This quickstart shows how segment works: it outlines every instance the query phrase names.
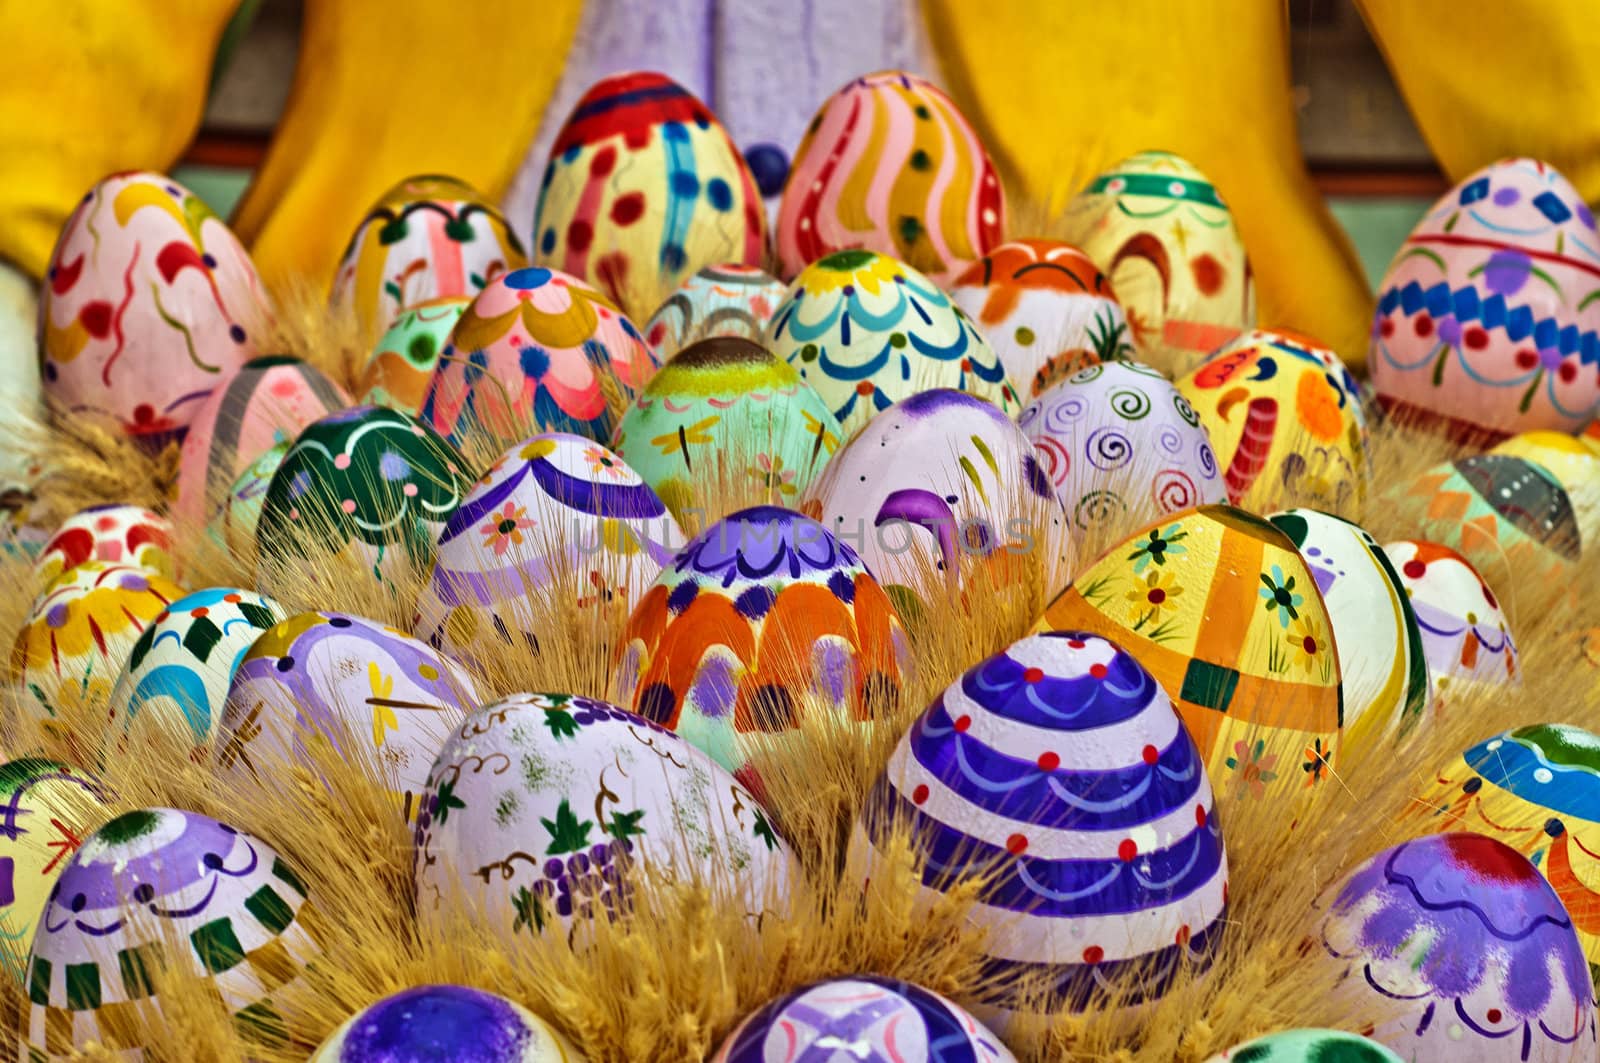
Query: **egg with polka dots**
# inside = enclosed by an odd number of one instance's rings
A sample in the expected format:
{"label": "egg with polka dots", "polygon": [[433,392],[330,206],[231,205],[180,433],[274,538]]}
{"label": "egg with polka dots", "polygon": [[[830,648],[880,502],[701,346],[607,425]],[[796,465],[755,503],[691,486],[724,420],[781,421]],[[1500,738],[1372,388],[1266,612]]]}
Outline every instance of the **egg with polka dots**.
{"label": "egg with polka dots", "polygon": [[[1205,967],[1222,933],[1228,876],[1223,838],[1202,756],[1160,685],[1140,663],[1109,640],[1080,632],[1054,631],[1028,636],[972,667],[936,699],[905,734],[870,794],[852,841],[853,866],[867,874],[889,840],[906,833],[929,854],[922,871],[923,892],[942,893],[974,878],[986,882],[985,897],[971,908],[971,918],[990,929],[984,973],[997,981],[977,999],[999,1021],[1042,1004],[1078,1010],[1104,1002],[1103,990],[1114,985],[1123,1004],[1161,997],[1177,972],[1191,962]],[[1022,997],[1018,985],[1043,986],[1054,1000]]]}

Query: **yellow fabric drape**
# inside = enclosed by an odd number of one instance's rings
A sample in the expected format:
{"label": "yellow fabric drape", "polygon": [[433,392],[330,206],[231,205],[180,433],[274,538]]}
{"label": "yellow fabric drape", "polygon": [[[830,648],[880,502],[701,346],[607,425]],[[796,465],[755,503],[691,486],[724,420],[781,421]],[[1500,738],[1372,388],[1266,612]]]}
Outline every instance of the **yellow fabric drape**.
{"label": "yellow fabric drape", "polygon": [[1024,225],[1040,225],[1096,174],[1137,150],[1171,150],[1195,163],[1213,182],[1233,211],[1256,275],[1260,323],[1306,333],[1330,344],[1355,367],[1364,364],[1372,300],[1356,255],[1311,182],[1296,141],[1285,7],[1266,0],[1050,0],[923,0],[924,11],[952,93],[982,131],[1002,170],[1013,203],[1034,201],[1011,213],[1010,234],[1025,237]]}
{"label": "yellow fabric drape", "polygon": [[306,0],[300,50],[289,101],[265,160],[232,219],[269,283],[300,276],[321,290],[328,286],[345,245],[365,212],[394,182],[413,174],[442,173],[462,178],[496,199],[513,177],[555,86],[578,23],[581,0],[472,0],[463,4],[421,0]]}
{"label": "yellow fabric drape", "polygon": [[167,171],[191,141],[203,113],[213,55],[237,0],[0,0],[0,40],[7,41],[6,70],[0,81],[0,255],[37,279],[42,275],[62,225],[89,187],[111,172],[136,169]]}

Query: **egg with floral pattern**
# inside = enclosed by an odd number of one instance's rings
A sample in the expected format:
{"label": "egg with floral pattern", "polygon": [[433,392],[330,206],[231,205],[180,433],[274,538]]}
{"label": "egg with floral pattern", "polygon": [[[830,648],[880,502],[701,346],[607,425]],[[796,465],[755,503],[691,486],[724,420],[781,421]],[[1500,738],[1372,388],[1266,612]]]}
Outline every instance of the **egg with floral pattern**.
{"label": "egg with floral pattern", "polygon": [[644,327],[644,337],[662,363],[671,360],[678,351],[703,339],[725,336],[760,341],[768,320],[786,295],[786,286],[757,266],[730,264],[708,266],[686,279],[655,311]]}
{"label": "egg with floral pattern", "polygon": [[436,563],[430,581],[418,597],[415,635],[462,657],[488,663],[505,652],[537,653],[539,632],[557,602],[573,602],[580,609],[625,616],[685,541],[680,527],[655,492],[618,456],[600,444],[576,435],[553,433],[533,437],[507,450],[474,486],[439,534]]}
{"label": "egg with floral pattern", "polygon": [[402,311],[377,344],[364,369],[357,389],[361,402],[395,409],[414,416],[420,413],[430,383],[455,325],[472,301],[468,295],[447,295],[416,304]]}
{"label": "egg with floral pattern", "polygon": [[999,358],[971,322],[930,279],[901,262],[870,250],[838,251],[801,270],[767,327],[764,346],[792,364],[838,417],[846,439],[875,414],[903,398],[934,388],[955,388],[994,403],[1011,416],[1022,406]]}
{"label": "egg with floral pattern", "polygon": [[[1135,658],[1104,638],[1077,631],[1050,631],[1025,637],[967,670],[913,722],[871,790],[854,832],[852,868],[870,866],[895,837],[907,837],[929,856],[921,870],[923,893],[945,893],[975,879],[987,884],[969,917],[990,930],[982,970],[990,988],[975,991],[984,1008],[1003,1018],[1046,1004],[1053,1010],[1098,1007],[1108,986],[1124,988],[1121,1005],[1159,998],[1177,973],[1192,961],[1206,967],[1223,931],[1228,875],[1223,839],[1201,753],[1158,682]],[[1036,985],[1046,996],[1030,1001],[1024,987]]]}
{"label": "egg with floral pattern", "polygon": [[449,1059],[470,1060],[476,1063],[585,1063],[583,1058],[556,1029],[520,1005],[496,994],[461,985],[429,985],[413,987],[383,998],[354,1015],[332,1033],[311,1058],[310,1063],[431,1063]]}
{"label": "egg with floral pattern", "polygon": [[273,848],[260,839],[198,813],[167,808],[141,808],[116,817],[86,838],[61,872],[40,915],[29,961],[28,1057],[64,1059],[95,1041],[117,1054],[141,1049],[142,1009],[162,1010],[163,995],[155,992],[162,963],[175,974],[196,979],[227,1009],[235,1032],[251,1055],[281,1041],[287,1028],[274,999],[300,989],[295,984],[322,948],[305,881]]}
{"label": "egg with floral pattern", "polygon": [[260,353],[258,346],[273,330],[272,311],[252,261],[238,239],[198,196],[167,176],[143,172],[125,172],[107,177],[86,193],[61,230],[38,300],[43,392],[73,413],[86,412],[114,417],[127,433],[161,442],[182,433],[212,390],[233,370]]}
{"label": "egg with floral pattern", "polygon": [[1382,547],[1400,578],[1419,626],[1433,693],[1448,703],[1451,691],[1462,686],[1515,684],[1520,682],[1518,651],[1505,615],[1493,591],[1466,557],[1441,543],[1419,540],[1400,540]]}
{"label": "egg with floral pattern", "polygon": [[33,567],[35,586],[46,587],[65,572],[89,561],[142,568],[170,579],[175,576],[175,560],[172,554],[172,526],[166,518],[146,507],[127,504],[106,504],[83,509],[63,522],[43,545]]}
{"label": "egg with floral pattern", "polygon": [[1239,1045],[1209,1059],[1205,1063],[1402,1063],[1401,1058],[1382,1045],[1353,1033],[1322,1029],[1298,1029],[1273,1033]]}
{"label": "egg with floral pattern", "polygon": [[794,857],[755,798],[707,755],[652,722],[603,701],[558,694],[518,694],[475,712],[443,743],[431,771],[416,824],[414,866],[418,909],[426,917],[456,906],[486,920],[489,933],[512,939],[601,914],[625,912],[636,884],[628,871],[642,864],[673,871],[684,879],[732,886],[733,905],[753,914],[784,909]]}

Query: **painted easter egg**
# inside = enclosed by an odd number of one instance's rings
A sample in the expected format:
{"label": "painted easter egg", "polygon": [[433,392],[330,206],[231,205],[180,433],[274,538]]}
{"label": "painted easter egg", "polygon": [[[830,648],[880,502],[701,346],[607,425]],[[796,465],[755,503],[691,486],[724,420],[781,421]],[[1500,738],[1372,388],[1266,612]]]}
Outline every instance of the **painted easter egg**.
{"label": "painted easter egg", "polygon": [[901,740],[870,793],[851,846],[858,857],[906,834],[929,854],[922,871],[923,890],[943,893],[975,877],[987,883],[969,918],[990,929],[984,975],[1011,986],[980,993],[980,1000],[1001,1014],[1029,1009],[1022,986],[1043,990],[1058,1006],[1082,1011],[1110,984],[1126,990],[1122,1005],[1158,998],[1189,959],[1206,965],[1223,929],[1228,873],[1221,830],[1202,756],[1158,682],[1135,658],[1104,638],[1074,630],[1029,635],[971,668],[932,702]]}
{"label": "painted easter egg", "polygon": [[1226,505],[1210,505],[1172,515],[1142,529],[1080,573],[1076,582],[1047,607],[1041,629],[1084,629],[1104,635],[1135,654],[1175,702],[1219,786],[1252,798],[1310,793],[1328,778],[1343,717],[1339,659],[1330,616],[1313,576],[1289,537],[1261,517]]}
{"label": "painted easter egg", "polygon": [[471,1060],[477,1063],[584,1063],[584,1059],[563,1035],[524,1007],[496,994],[460,985],[428,985],[407,989],[379,1000],[348,1019],[316,1050],[309,1063],[435,1063],[442,1060]]}
{"label": "painted easter egg", "polygon": [[1339,982],[1345,1005],[1373,1018],[1370,1036],[1408,1060],[1459,1060],[1468,1063],[1547,1063],[1592,1057],[1596,1051],[1594,987],[1573,923],[1557,894],[1527,859],[1502,843],[1477,833],[1437,834],[1407,841],[1379,853],[1346,878],[1321,923],[1320,938],[1328,963],[1349,974]]}
{"label": "painted easter egg", "polygon": [[505,452],[471,490],[440,533],[433,576],[418,598],[416,636],[467,659],[490,660],[510,649],[537,652],[540,626],[548,624],[554,602],[569,599],[581,609],[600,609],[626,616],[686,540],[676,521],[650,487],[620,457],[591,439],[560,433],[535,436]]}
{"label": "painted easter egg", "polygon": [[645,339],[662,362],[667,362],[680,350],[703,339],[724,336],[760,341],[768,321],[786,294],[786,286],[759,267],[734,264],[706,266],[684,281],[655,311],[644,328]]}
{"label": "painted easter egg", "polygon": [[110,701],[113,720],[120,718],[120,731],[124,736],[136,718],[147,714],[199,749],[210,747],[235,670],[259,635],[288,617],[275,600],[247,589],[209,588],[176,599],[142,632],[117,680]]}
{"label": "painted easter egg", "polygon": [[123,813],[86,838],[60,874],[42,911],[29,960],[29,1048],[59,1059],[95,1040],[111,1050],[137,1050],[141,1007],[161,1008],[154,977],[163,967],[204,981],[226,1004],[238,1034],[248,1043],[264,1046],[285,1036],[285,1023],[273,1006],[273,997],[292,985],[321,948],[307,904],[307,884],[272,847],[251,835],[197,813],[166,808],[148,808]]}
{"label": "painted easter egg", "polygon": [[783,275],[792,278],[812,262],[838,251],[861,248],[893,256],[942,283],[1003,241],[1005,197],[993,162],[974,129],[947,95],[925,79],[903,71],[884,71],[853,80],[823,103],[796,150],[782,196],[776,228],[777,248]]}
{"label": "painted easter egg", "polygon": [[1589,297],[1600,290],[1600,238],[1593,214],[1567,179],[1547,163],[1522,158],[1500,160],[1470,175],[1433,205],[1401,247],[1380,285],[1368,363],[1379,400],[1401,419],[1437,423],[1459,438],[1495,440],[1530,429],[1580,430],[1593,415],[1600,391],[1600,308]]}
{"label": "painted easter egg", "polygon": [[1025,409],[1016,422],[1037,451],[1040,463],[1062,502],[1074,528],[1085,531],[1137,524],[1199,505],[1226,502],[1226,494],[1207,432],[1188,401],[1159,371],[1137,362],[1117,361],[1086,367],[1045,391]]}
{"label": "painted easter egg", "polygon": [[1600,862],[1600,736],[1567,724],[1540,724],[1506,731],[1475,745],[1436,773],[1434,780],[1410,807],[1412,827],[1440,831],[1467,830],[1489,836],[1521,852],[1546,876],[1570,916],[1593,970],[1600,959],[1600,891],[1596,887]]}
{"label": "painted easter egg", "polygon": [[38,916],[57,878],[81,842],[85,820],[101,806],[106,795],[98,781],[65,764],[37,757],[25,757],[0,764],[0,964],[19,985],[26,985],[25,964]]}
{"label": "painted easter egg", "polygon": [[573,276],[547,269],[531,268],[512,272],[491,282],[457,321],[425,396],[420,417],[457,445],[476,431],[510,443],[534,432],[565,431],[608,442],[622,407],[644,386],[659,364],[631,322],[606,297]]}
{"label": "painted easter egg", "polygon": [[114,417],[130,435],[169,438],[185,429],[208,394],[234,369],[257,355],[272,326],[272,313],[253,263],[236,237],[199,197],[163,174],[131,172],[110,176],[90,190],[69,218],[53,251],[39,301],[43,392],[73,412],[87,411]]}
{"label": "painted easter egg", "polygon": [[8,481],[0,477],[0,551],[8,558],[33,564],[55,530],[41,523],[44,518],[32,485],[42,476],[42,467],[31,470],[24,478]]}
{"label": "painted easter egg", "polygon": [[712,1059],[712,1063],[796,1063],[846,1052],[855,1063],[902,1063],[908,1061],[983,1063],[1015,1063],[1015,1058],[997,1036],[964,1009],[940,995],[913,984],[875,975],[854,975],[808,985],[772,1001],[748,1017],[730,1034]]}
{"label": "painted easter egg", "polygon": [[754,490],[786,504],[798,499],[840,446],[840,426],[832,411],[791,365],[754,341],[735,338],[715,338],[699,341],[681,351],[654,376],[620,420],[614,448],[673,509],[680,512],[710,491],[723,490],[737,498]]}
{"label": "painted easter egg", "polygon": [[1255,293],[1247,254],[1228,206],[1210,180],[1189,161],[1168,152],[1139,152],[1098,176],[1066,206],[1060,237],[1083,250],[1106,274],[1123,305],[1137,348],[1159,367],[1179,374],[1256,323]]}
{"label": "painted easter egg", "polygon": [[1600,454],[1600,416],[1589,422],[1578,436],[1581,443],[1591,451]]}
{"label": "painted easter egg", "polygon": [[681,280],[706,266],[729,262],[758,266],[766,250],[765,207],[745,160],[711,110],[679,84],[659,73],[635,71],[604,77],[584,94],[556,137],[543,178],[533,227],[534,263],[588,280],[631,315],[647,316],[674,292]]}
{"label": "painted easter egg", "polygon": [[790,287],[786,298],[768,325],[764,346],[791,363],[834,412],[847,438],[877,412],[918,392],[941,387],[954,388],[991,401],[1013,416],[1022,406],[997,355],[959,309],[928,278],[895,259],[869,251],[840,251],[807,266]]}
{"label": "painted easter egg", "polygon": [[450,333],[472,300],[468,295],[448,295],[422,302],[402,311],[377,344],[366,365],[357,389],[361,402],[395,409],[413,416],[419,415],[441,355],[448,344]]}
{"label": "painted easter egg", "polygon": [[1277,1032],[1246,1042],[1210,1058],[1206,1063],[1404,1063],[1400,1058],[1383,1045],[1353,1033],[1324,1029],[1297,1029]]}
{"label": "painted easter egg", "polygon": [[1494,447],[1489,453],[1520,458],[1549,472],[1568,496],[1579,533],[1580,545],[1600,541],[1600,453],[1585,445],[1581,439],[1562,432],[1534,431],[1513,436]]}
{"label": "painted easter egg", "polygon": [[956,277],[949,290],[952,301],[977,323],[1015,384],[1026,396],[1037,397],[1056,381],[1084,367],[1136,355],[1123,309],[1104,274],[1086,254],[1069,244],[1054,240],[1024,239],[1001,244]]}
{"label": "painted easter egg", "polygon": [[833,459],[807,495],[803,507],[836,538],[853,546],[868,569],[898,601],[939,598],[940,587],[956,586],[971,564],[1009,565],[1034,552],[1046,552],[1049,572],[1060,575],[1065,562],[1057,556],[1065,545],[1065,517],[1031,445],[1004,413],[990,403],[952,389],[935,389],[907,397],[871,419]]}
{"label": "painted easter egg", "polygon": [[473,296],[499,275],[526,266],[525,250],[504,217],[482,194],[463,181],[448,176],[426,175],[407,178],[389,189],[358,225],[339,265],[332,290],[332,304],[340,311],[354,314],[362,332],[370,338],[389,328],[404,309],[444,296]]}
{"label": "painted easter egg", "polygon": [[223,768],[258,774],[263,757],[304,762],[308,732],[317,732],[337,747],[346,741],[358,745],[346,756],[381,772],[384,781],[393,785],[409,820],[416,808],[416,799],[441,741],[481,701],[471,676],[454,661],[404,633],[369,619],[330,612],[307,612],[273,625],[253,643],[234,671],[217,736],[218,761]]}
{"label": "painted easter egg", "polygon": [[[570,927],[575,920],[628,908],[629,868],[648,864],[711,883],[724,875],[750,913],[784,902],[793,856],[753,796],[701,751],[652,722],[603,701],[566,695],[518,694],[475,712],[444,742],[433,765],[416,823],[414,869],[419,911],[436,912],[450,895],[458,898],[502,933],[537,935],[548,923]],[[560,765],[559,770],[507,770],[511,765]]]}
{"label": "painted easter egg", "polygon": [[[894,707],[909,661],[904,632],[891,601],[855,552],[816,522],[788,509],[759,505],[731,515],[695,537],[662,572],[635,608],[624,630],[613,679],[620,703],[685,738],[737,775],[749,756],[738,741],[741,734],[760,732],[770,740],[798,728],[803,704],[832,703],[841,721],[868,722]],[[814,696],[801,702],[796,691],[808,691]]]}
{"label": "painted easter egg", "polygon": [[352,404],[346,392],[312,365],[283,355],[253,359],[218,386],[197,411],[183,442],[173,515],[186,521],[205,518],[236,477],[263,451],[279,443],[292,441],[306,425]]}
{"label": "painted easter egg", "polygon": [[91,507],[79,512],[62,523],[44,544],[33,566],[34,585],[39,588],[46,587],[65,572],[89,561],[143,568],[170,579],[175,577],[175,560],[172,555],[172,526],[166,518],[145,507],[126,504],[110,504]]}
{"label": "painted easter egg", "polygon": [[226,546],[232,555],[249,571],[254,571],[257,531],[260,517],[272,479],[292,446],[292,441],[284,441],[261,453],[231,484],[209,528],[213,538]]}
{"label": "painted easter egg", "polygon": [[30,696],[24,703],[37,714],[54,719],[64,699],[91,701],[107,695],[144,628],[186,592],[164,577],[139,567],[90,560],[63,573],[44,590],[33,603],[12,648],[11,681],[20,682]]}
{"label": "painted easter egg", "polygon": [[1383,549],[1401,580],[1419,627],[1433,691],[1438,695],[1463,684],[1504,684],[1520,682],[1517,648],[1498,599],[1468,559],[1441,543],[1416,540],[1403,540],[1383,545]]}
{"label": "painted easter egg", "polygon": [[1365,530],[1347,520],[1310,509],[1293,509],[1271,515],[1270,521],[1294,543],[1319,591],[1328,614],[1338,653],[1343,686],[1345,735],[1350,742],[1367,734],[1384,735],[1408,730],[1422,718],[1428,706],[1429,676],[1423,638],[1406,586],[1385,552]]}
{"label": "painted easter egg", "polygon": [[1231,502],[1255,511],[1267,511],[1286,501],[1344,512],[1358,513],[1366,497],[1370,473],[1366,455],[1367,430],[1357,384],[1337,356],[1316,341],[1282,330],[1256,329],[1221,348],[1175,384],[1203,420],[1222,466],[1224,484]]}
{"label": "painted easter egg", "polygon": [[425,572],[431,564],[436,536],[468,490],[474,476],[454,447],[420,421],[397,411],[364,405],[334,413],[304,428],[272,477],[257,521],[257,566],[262,588],[269,588],[280,568],[291,567],[319,551],[357,559],[383,580],[412,567]]}

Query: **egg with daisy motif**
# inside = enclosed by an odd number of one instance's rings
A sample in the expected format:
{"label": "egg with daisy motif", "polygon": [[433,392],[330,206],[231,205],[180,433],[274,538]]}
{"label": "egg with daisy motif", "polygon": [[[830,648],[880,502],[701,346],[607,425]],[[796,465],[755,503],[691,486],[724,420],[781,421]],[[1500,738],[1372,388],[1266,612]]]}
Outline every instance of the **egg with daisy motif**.
{"label": "egg with daisy motif", "polygon": [[168,808],[139,808],[119,815],[88,836],[63,868],[40,914],[28,965],[28,1020],[25,1059],[68,1059],[94,1042],[121,1058],[141,1058],[145,1008],[153,1019],[161,1014],[167,995],[157,991],[163,971],[200,982],[198,989],[224,1007],[243,1050],[254,1056],[283,1041],[288,1028],[276,1002],[302,989],[295,984],[321,951],[322,940],[306,881],[276,850],[261,839],[198,813]]}
{"label": "egg with daisy motif", "polygon": [[655,375],[622,417],[614,442],[615,449],[675,512],[697,503],[708,491],[723,490],[737,497],[749,487],[785,504],[797,500],[829,461],[840,442],[840,427],[831,410],[792,366],[754,341],[730,337],[703,339],[682,350]]}
{"label": "egg with daisy motif", "polygon": [[733,513],[690,540],[637,603],[623,631],[612,679],[618,703],[682,736],[740,778],[749,778],[747,734],[777,744],[797,730],[810,705],[828,706],[844,726],[865,724],[893,708],[910,663],[904,629],[888,596],[855,552],[815,521],[778,506],[756,506]]}
{"label": "egg with daisy motif", "polygon": [[855,1063],[902,1063],[909,1060],[930,1063],[1015,1063],[1015,1058],[995,1034],[964,1009],[940,995],[916,985],[876,975],[864,974],[836,978],[804,986],[772,1001],[744,1019],[724,1041],[710,1063],[798,1063],[824,1052],[847,1052]]}
{"label": "egg with daisy motif", "polygon": [[973,880],[987,884],[968,917],[990,931],[982,970],[989,987],[974,991],[985,1009],[1005,1018],[1046,1005],[1052,1012],[1097,1007],[1111,986],[1124,991],[1117,1002],[1130,1005],[1160,997],[1177,974],[1192,963],[1207,967],[1224,928],[1229,868],[1203,757],[1156,678],[1117,644],[1086,632],[1063,630],[1030,634],[967,670],[916,718],[871,790],[853,834],[851,867],[869,875],[875,858],[900,837],[929,854],[921,869],[923,892],[944,893]]}
{"label": "egg with daisy motif", "polygon": [[1001,361],[977,328],[930,279],[900,261],[869,250],[838,251],[810,264],[798,274],[766,329],[765,346],[795,367],[835,413],[846,439],[877,412],[918,392],[936,388],[955,388],[994,403],[1009,415],[1018,413],[1022,405]]}
{"label": "egg with daisy motif", "polygon": [[311,1057],[310,1063],[429,1063],[449,1059],[471,1060],[477,1063],[584,1063],[584,1059],[555,1028],[514,1001],[477,988],[449,984],[416,986],[387,996],[354,1015],[333,1032]]}
{"label": "egg with daisy motif", "polygon": [[249,570],[254,570],[257,527],[271,481],[290,449],[293,441],[284,441],[262,452],[230,485],[208,528],[213,541],[223,544]]}
{"label": "egg with daisy motif", "polygon": [[1208,505],[1168,516],[1139,530],[1080,572],[1075,582],[1047,607],[1039,628],[1087,630],[1113,640],[1139,657],[1171,698],[1200,749],[1218,789],[1247,798],[1314,796],[1332,773],[1344,718],[1340,663],[1332,622],[1318,585],[1291,538],[1265,519],[1229,505]]}
{"label": "egg with daisy motif", "polygon": [[659,364],[631,321],[604,295],[580,279],[552,269],[530,268],[513,271],[491,282],[458,319],[429,384],[419,417],[457,445],[475,431],[509,443],[533,432],[564,431],[608,441],[622,406],[641,390]]}
{"label": "egg with daisy motif", "polygon": [[328,554],[356,559],[382,579],[415,568],[425,571],[431,564],[436,536],[469,488],[474,476],[460,454],[426,424],[398,411],[363,405],[331,414],[306,427],[285,455],[268,486],[257,523],[257,568],[260,584],[267,589],[300,559]]}
{"label": "egg with daisy motif", "polygon": [[1402,1059],[1383,1045],[1353,1033],[1324,1029],[1298,1029],[1278,1032],[1246,1042],[1210,1058],[1206,1063],[1402,1063]]}
{"label": "egg with daisy motif", "polygon": [[538,634],[556,602],[624,617],[686,540],[676,520],[650,486],[620,457],[592,439],[554,432],[533,437],[507,450],[473,487],[440,532],[433,575],[418,597],[415,635],[458,656],[482,662],[508,652],[537,652]]}
{"label": "egg with daisy motif", "polygon": [[703,339],[726,336],[760,341],[768,320],[785,296],[787,286],[758,267],[730,263],[705,267],[684,281],[655,311],[644,327],[644,337],[662,363],[671,360],[678,351]]}
{"label": "egg with daisy motif", "polygon": [[368,339],[387,330],[405,309],[444,296],[472,296],[501,274],[527,266],[526,254],[514,230],[486,197],[464,181],[444,175],[419,175],[406,178],[387,190],[362,220],[351,239],[336,272],[330,301],[338,312],[352,314]]}
{"label": "egg with daisy motif", "polygon": [[609,703],[580,696],[523,693],[485,707],[468,717],[438,749],[416,821],[413,868],[418,910],[426,918],[456,908],[484,921],[487,932],[512,940],[601,915],[627,912],[637,883],[628,872],[637,867],[671,868],[681,879],[728,883],[735,908],[753,914],[784,909],[794,857],[753,795],[707,755],[659,725]]}
{"label": "egg with daisy motif", "polygon": [[416,639],[373,620],[334,612],[307,612],[280,622],[258,636],[234,671],[215,742],[220,771],[256,775],[284,763],[308,763],[308,743],[326,741],[391,788],[408,819],[416,812],[416,799],[441,741],[480,701],[475,684],[461,665]]}
{"label": "egg with daisy motif", "polygon": [[361,402],[395,409],[414,416],[420,413],[427,391],[453,328],[472,301],[468,295],[445,295],[416,304],[402,311],[376,345],[362,373],[357,391]]}
{"label": "egg with daisy motif", "polygon": [[1419,540],[1400,540],[1382,547],[1400,578],[1418,623],[1434,695],[1447,703],[1454,689],[1482,684],[1497,685],[1520,683],[1518,650],[1498,598],[1468,559],[1442,543]]}
{"label": "egg with daisy motif", "polygon": [[146,569],[168,578],[174,578],[175,560],[172,555],[172,526],[166,518],[146,507],[127,504],[106,504],[83,509],[63,522],[43,545],[33,567],[35,586],[43,588],[67,571],[91,560],[113,565],[127,565]]}
{"label": "egg with daisy motif", "polygon": [[167,579],[145,568],[90,560],[61,574],[34,600],[12,649],[11,677],[29,695],[20,703],[37,717],[52,719],[59,715],[63,704],[104,699],[144,629],[186,592]]}
{"label": "egg with daisy motif", "polygon": [[1342,881],[1318,916],[1315,962],[1341,978],[1333,992],[1339,1005],[1365,1021],[1369,1036],[1409,1060],[1460,1060],[1475,1063],[1546,1063],[1591,1058],[1596,1054],[1595,993],[1590,971],[1570,916],[1554,888],[1524,856],[1499,841],[1473,832],[1455,832],[1418,837],[1377,853]]}

